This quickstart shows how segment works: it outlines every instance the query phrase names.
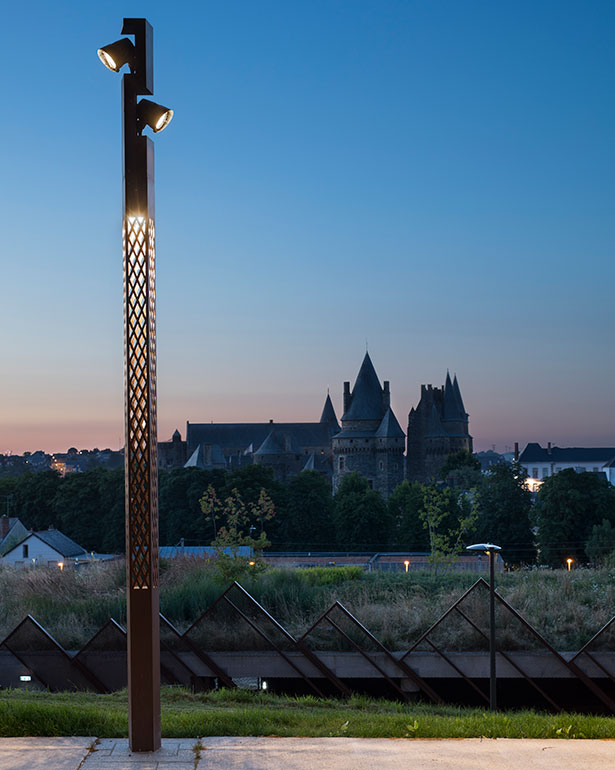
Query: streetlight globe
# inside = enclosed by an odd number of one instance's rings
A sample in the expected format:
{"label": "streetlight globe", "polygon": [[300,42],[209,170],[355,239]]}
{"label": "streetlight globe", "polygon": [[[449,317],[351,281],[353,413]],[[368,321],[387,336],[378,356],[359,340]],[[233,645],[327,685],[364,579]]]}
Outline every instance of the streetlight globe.
{"label": "streetlight globe", "polygon": [[466,550],[473,551],[484,551],[488,553],[491,551],[498,552],[496,551],[501,551],[501,547],[497,545],[490,543],[484,543],[480,544],[474,544],[466,547]]}

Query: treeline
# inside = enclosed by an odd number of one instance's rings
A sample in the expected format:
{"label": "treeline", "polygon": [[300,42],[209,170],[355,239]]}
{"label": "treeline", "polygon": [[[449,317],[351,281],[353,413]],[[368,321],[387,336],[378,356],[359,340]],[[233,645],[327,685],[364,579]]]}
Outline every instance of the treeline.
{"label": "treeline", "polygon": [[[263,488],[275,506],[275,517],[266,523],[266,536],[276,551],[429,551],[454,548],[457,539],[463,545],[473,542],[494,542],[502,547],[504,560],[512,564],[544,564],[561,567],[569,556],[577,563],[597,562],[615,550],[615,491],[602,474],[563,472],[546,479],[535,502],[526,487],[520,466],[495,465],[487,474],[481,474],[472,456],[464,453],[448,462],[440,482],[425,485],[403,481],[386,501],[357,474],[346,475],[336,495],[332,496],[328,480],[315,471],[304,472],[284,485],[274,480],[271,468],[255,464],[230,472],[192,468],[159,472],[160,544],[177,545],[182,537],[186,545],[208,544],[216,537],[212,523],[202,512],[199,502],[210,485],[222,501],[236,489],[245,503],[256,503]],[[0,478],[0,512],[19,517],[26,527],[37,530],[55,527],[87,549],[102,552],[124,552],[124,471],[98,468],[63,478],[53,471]]]}

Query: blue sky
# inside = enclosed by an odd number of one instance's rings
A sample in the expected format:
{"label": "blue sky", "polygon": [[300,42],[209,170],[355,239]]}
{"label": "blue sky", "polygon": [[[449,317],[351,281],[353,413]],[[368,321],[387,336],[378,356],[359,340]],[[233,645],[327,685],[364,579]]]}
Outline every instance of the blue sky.
{"label": "blue sky", "polygon": [[120,77],[103,68],[96,47],[119,38],[123,16],[146,16],[155,29],[155,100],[176,110],[172,124],[155,138],[158,284],[159,438],[164,439],[187,421],[318,420],[328,386],[340,417],[342,381],[355,378],[367,344],[380,378],[391,380],[393,407],[403,427],[424,383],[443,384],[447,368],[458,374],[477,448],[550,440],[561,445],[615,445],[613,327],[615,161],[614,140],[615,4],[596,0],[403,0],[284,0],[208,0],[198,3],[36,2],[5,10],[5,116],[0,126],[1,158],[3,373],[0,404],[0,451],[118,446],[123,434]]}

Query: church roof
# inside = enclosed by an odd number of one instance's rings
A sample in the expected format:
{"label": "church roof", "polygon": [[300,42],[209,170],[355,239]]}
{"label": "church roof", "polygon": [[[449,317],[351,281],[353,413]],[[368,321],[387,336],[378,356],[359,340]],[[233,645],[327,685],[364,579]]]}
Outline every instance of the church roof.
{"label": "church roof", "polygon": [[329,394],[328,393],[325,402],[320,420],[320,423],[326,423],[336,427],[339,429],[339,426],[334,408]]}
{"label": "church roof", "polygon": [[347,412],[343,415],[342,420],[380,420],[383,416],[383,409],[382,388],[368,353],[366,352],[352,391],[350,405]]}
{"label": "church roof", "polygon": [[387,438],[404,437],[405,435],[398,422],[391,408],[389,406],[375,434],[376,437]]}

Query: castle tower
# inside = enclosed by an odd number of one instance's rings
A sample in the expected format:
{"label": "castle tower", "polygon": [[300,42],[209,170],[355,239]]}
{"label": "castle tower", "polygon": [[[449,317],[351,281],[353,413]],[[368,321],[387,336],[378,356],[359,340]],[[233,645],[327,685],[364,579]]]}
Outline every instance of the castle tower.
{"label": "castle tower", "polygon": [[462,450],[473,452],[472,437],[469,432],[469,415],[466,413],[456,374],[452,382],[448,371],[443,388],[433,388],[431,384],[421,386],[421,398],[417,407],[410,410],[408,422],[407,459],[407,478],[411,481],[426,481],[438,477],[440,469],[449,455]]}
{"label": "castle tower", "polygon": [[390,407],[390,390],[388,381],[381,385],[368,353],[366,353],[352,390],[349,382],[344,382],[344,413],[341,420],[342,428],[332,439],[333,459],[334,465],[333,488],[336,492],[342,479],[346,473],[357,472],[366,478],[372,487],[386,498],[403,479],[404,434]]}

